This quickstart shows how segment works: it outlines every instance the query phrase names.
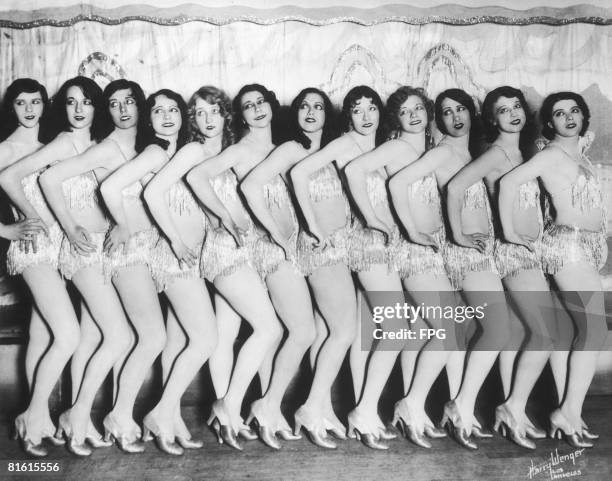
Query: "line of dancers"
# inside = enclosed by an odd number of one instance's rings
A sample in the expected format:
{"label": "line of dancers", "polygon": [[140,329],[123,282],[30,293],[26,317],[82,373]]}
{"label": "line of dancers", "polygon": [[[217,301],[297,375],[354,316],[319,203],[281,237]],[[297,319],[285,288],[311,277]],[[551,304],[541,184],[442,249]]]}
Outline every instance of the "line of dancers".
{"label": "line of dancers", "polygon": [[[0,150],[0,185],[14,207],[15,223],[2,225],[0,235],[11,240],[7,262],[9,274],[23,276],[33,300],[25,365],[31,395],[27,409],[15,419],[15,431],[25,451],[32,456],[48,455],[44,440],[81,456],[114,442],[125,452],[140,453],[152,437],[162,451],[175,455],[204,446],[192,437],[181,415],[180,397],[207,360],[216,397],[208,422],[220,442],[241,450],[241,441],[257,438],[276,450],[305,431],[316,446],[335,448],[337,438],[355,437],[371,448],[386,449],[396,434],[378,415],[378,403],[395,361],[400,357],[405,396],[396,403],[392,421],[415,444],[427,448],[446,433],[427,416],[424,402],[437,376],[446,368],[450,395],[441,422],[461,445],[475,450],[475,439],[491,436],[474,416],[476,396],[498,356],[505,402],[495,409],[495,428],[529,450],[547,434],[525,414],[528,397],[546,363],[551,362],[559,408],[550,414],[550,436],[565,436],[572,446],[591,447],[596,437],[582,419],[582,408],[607,331],[599,269],[607,257],[603,190],[581,144],[589,124],[590,111],[581,95],[566,91],[547,96],[539,112],[547,146],[525,162],[526,138],[535,129],[522,91],[506,86],[494,89],[483,99],[481,120],[472,97],[460,89],[444,90],[433,103],[421,88],[400,87],[384,102],[370,86],[355,86],[346,95],[338,119],[325,92],[306,87],[293,100],[284,121],[275,94],[260,84],[245,85],[231,101],[221,89],[204,85],[186,103],[177,92],[164,88],[146,97],[138,83],[123,79],[113,81],[103,90],[89,77],[66,80],[50,102],[44,86],[32,79],[16,79],[5,92]],[[361,350],[356,290],[399,292],[415,304],[456,306],[458,290],[469,305],[490,304],[467,350],[443,350],[440,339],[423,340],[416,350],[389,349],[384,339],[370,350]],[[280,410],[285,392],[307,351],[314,376],[306,401],[295,413],[293,429]],[[551,280],[560,291],[574,291],[585,312],[548,319],[524,291],[538,291],[550,296]],[[330,390],[348,351],[356,403],[345,426],[334,413]],[[160,399],[139,425],[132,416],[135,400],[147,373],[159,355],[163,373]],[[48,406],[50,393],[69,360],[73,403],[54,424]],[[112,410],[103,419],[104,436],[91,421],[95,394],[111,370],[114,382]],[[246,389],[258,374],[263,393],[241,418]],[[416,320],[412,329],[448,327],[448,322],[434,316]],[[234,357],[234,342],[243,318],[253,330]],[[564,348],[550,344],[555,331],[572,331]],[[490,147],[478,152],[480,119]],[[75,306],[65,283],[70,280],[81,295]],[[526,330],[516,334],[510,317],[517,315]],[[444,136],[434,145],[431,130],[433,122]],[[503,290],[508,290],[514,306],[508,309]],[[165,293],[166,316],[157,293]],[[550,209],[541,209],[545,193]]]}

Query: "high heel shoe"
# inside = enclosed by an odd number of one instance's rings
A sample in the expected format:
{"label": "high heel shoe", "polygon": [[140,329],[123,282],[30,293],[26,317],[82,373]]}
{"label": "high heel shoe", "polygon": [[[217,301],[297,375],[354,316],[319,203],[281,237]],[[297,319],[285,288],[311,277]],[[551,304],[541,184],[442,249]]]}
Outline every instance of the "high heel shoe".
{"label": "high heel shoe", "polygon": [[305,429],[311,442],[320,447],[328,449],[336,449],[337,445],[328,439],[324,427],[316,427],[313,417],[303,405],[296,412],[294,416],[295,422],[294,435],[298,435],[302,427]]}
{"label": "high heel shoe", "polygon": [[258,430],[260,439],[268,446],[274,449],[279,450],[281,446],[275,435],[275,431],[271,424],[270,420],[266,418],[261,400],[259,400],[252,403],[250,413],[246,421],[246,425],[250,425],[254,421]]}
{"label": "high heel shoe", "polygon": [[333,411],[328,417],[324,416],[325,429],[331,433],[336,439],[343,440],[347,440],[346,429],[338,419]]}
{"label": "high heel shoe", "polygon": [[282,429],[278,431],[277,432],[278,436],[282,438],[283,440],[288,441],[294,441],[302,439],[302,435],[296,435],[289,429]]}
{"label": "high heel shoe", "polygon": [[494,430],[500,432],[503,436],[507,436],[518,445],[527,449],[535,449],[536,447],[534,442],[526,438],[526,434],[520,431],[520,426],[509,409],[504,403],[496,408]]}
{"label": "high heel shoe", "polygon": [[546,439],[546,432],[542,429],[538,428],[526,417],[526,422],[524,427],[527,437],[537,440],[538,439]]}
{"label": "high heel shoe", "polygon": [[584,420],[581,420],[582,430],[582,435],[585,439],[590,440],[595,440],[599,439],[600,435],[593,433],[591,433],[590,430],[589,426],[586,424]]}
{"label": "high heel shoe", "polygon": [[441,421],[441,426],[447,426],[453,434],[457,442],[466,448],[473,450],[478,448],[476,444],[469,438],[473,428],[466,426],[460,414],[455,401],[450,401],[445,404],[444,408],[443,417]]}
{"label": "high heel shoe", "polygon": [[112,445],[113,442],[116,442],[118,446],[123,452],[132,454],[145,452],[145,447],[144,442],[138,439],[138,433],[121,432],[121,427],[112,414],[108,414],[103,421],[104,431],[105,431],[103,443]]}
{"label": "high heel shoe", "polygon": [[380,442],[377,436],[373,433],[367,431],[368,428],[363,427],[364,423],[356,409],[349,413],[348,418],[348,432],[353,434],[357,440],[363,442],[363,444],[372,449],[383,450],[387,450],[389,447],[385,444]]}
{"label": "high heel shoe", "polygon": [[176,443],[184,449],[189,449],[194,450],[203,448],[204,444],[202,440],[193,440],[195,439],[180,436],[176,435]]}
{"label": "high heel shoe", "polygon": [[15,432],[14,437],[15,440],[20,440],[23,450],[29,455],[33,457],[45,457],[48,455],[48,451],[43,447],[41,442],[37,444],[32,441],[33,440],[27,438],[27,434],[26,429],[24,415],[19,415],[15,420],[14,424],[15,428]]}
{"label": "high heel shoe", "polygon": [[214,402],[211,409],[211,414],[207,422],[208,425],[215,431],[219,444],[223,444],[224,443],[238,450],[244,450],[238,442],[236,438],[236,433],[231,424],[231,421],[224,404],[223,400],[219,399]]}
{"label": "high heel shoe", "polygon": [[69,410],[60,415],[58,422],[58,428],[55,437],[62,438],[64,435],[68,441],[67,446],[68,451],[80,457],[90,456],[92,454],[92,450],[86,445],[84,441],[78,442],[74,435],[70,422],[69,415]]}
{"label": "high heel shoe", "polygon": [[43,432],[42,437],[43,440],[54,446],[61,446],[65,445],[65,439],[59,439],[55,437],[56,428],[53,424],[49,418],[48,424],[47,424]]}
{"label": "high heel shoe", "polygon": [[417,426],[414,414],[412,412],[411,408],[405,400],[401,400],[395,404],[393,421],[391,422],[395,425],[398,425],[400,430],[405,438],[409,440],[413,443],[421,447],[428,449],[433,446],[424,438],[423,433]]}
{"label": "high heel shoe", "polygon": [[107,448],[112,446],[113,442],[105,439],[96,429],[91,421],[90,421],[88,425],[87,432],[85,440],[90,446],[96,449],[103,448]]}
{"label": "high heel shoe", "polygon": [[479,421],[474,417],[473,416],[471,435],[478,439],[486,439],[493,438],[493,434],[484,430],[481,425]]}
{"label": "high heel shoe", "polygon": [[150,412],[143,420],[144,431],[143,429],[143,439],[147,440],[153,437],[156,439],[158,448],[165,453],[177,456],[185,453],[182,447],[175,444],[173,435],[168,435],[162,431],[157,421]]}
{"label": "high heel shoe", "polygon": [[557,409],[551,413],[550,418],[551,429],[550,430],[550,437],[554,439],[561,439],[563,434],[568,443],[573,447],[578,448],[588,448],[593,447],[593,444],[585,440],[581,433],[577,433],[559,409]]}

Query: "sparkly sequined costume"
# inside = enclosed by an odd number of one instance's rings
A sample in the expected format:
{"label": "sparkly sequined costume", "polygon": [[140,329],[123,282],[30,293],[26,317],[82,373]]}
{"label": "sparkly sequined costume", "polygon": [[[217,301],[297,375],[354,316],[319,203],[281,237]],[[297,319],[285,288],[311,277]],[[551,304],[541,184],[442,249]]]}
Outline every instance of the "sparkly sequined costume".
{"label": "sparkly sequined costume", "polygon": [[335,168],[331,163],[320,169],[312,175],[309,181],[309,192],[310,200],[315,203],[327,200],[342,199],[344,205],[346,222],[344,226],[336,230],[328,237],[326,245],[315,246],[315,239],[306,233],[302,231],[298,243],[298,253],[302,270],[308,276],[319,267],[329,266],[337,264],[348,264],[349,258],[349,249],[351,234],[351,213],[348,201],[343,191],[341,182]]}
{"label": "sparkly sequined costume", "polygon": [[254,247],[258,237],[254,226],[242,204],[237,191],[238,181],[233,171],[228,169],[211,180],[211,184],[216,194],[224,204],[230,202],[239,207],[249,221],[249,225],[241,241],[241,246],[237,246],[236,242],[231,234],[222,226],[207,231],[201,255],[200,268],[201,276],[212,282],[219,276],[227,276],[233,274],[237,269],[246,264],[254,267]]}
{"label": "sparkly sequined costume", "polygon": [[[399,229],[395,227],[389,242],[385,244],[385,237],[382,232],[364,226],[359,219],[355,219],[351,233],[349,253],[349,267],[356,272],[365,271],[375,264],[387,264],[389,272],[396,271],[396,263],[394,259],[399,249],[400,239]],[[366,176],[366,184],[368,197],[373,208],[380,206],[390,212],[386,187],[386,177],[381,171],[375,171]]]}
{"label": "sparkly sequined costume", "polygon": [[289,209],[293,226],[293,230],[290,240],[290,252],[288,258],[284,250],[265,236],[260,236],[254,246],[254,259],[256,267],[263,280],[268,275],[274,273],[282,262],[286,260],[291,263],[296,273],[302,274],[299,264],[298,254],[299,225],[287,186],[281,176],[277,175],[272,181],[264,186],[264,196],[267,208],[270,210]]}
{"label": "sparkly sequined costume", "polygon": [[[89,232],[91,240],[95,248],[94,252],[87,254],[81,254],[73,248],[68,238],[64,237],[61,246],[59,258],[59,270],[65,278],[70,280],[76,272],[87,267],[95,267],[106,279],[110,278],[110,264],[108,256],[104,253],[103,246],[106,234],[106,228],[104,232]],[[98,184],[94,171],[88,172],[64,181],[62,187],[64,196],[70,209],[79,209],[94,208],[98,203]]]}
{"label": "sparkly sequined costume", "polygon": [[447,240],[443,250],[443,255],[447,271],[452,284],[456,289],[461,289],[463,280],[468,273],[475,272],[488,271],[498,273],[494,257],[495,243],[494,233],[491,210],[485,185],[483,181],[480,181],[467,188],[464,194],[463,205],[463,209],[469,211],[481,211],[486,208],[488,219],[488,237],[485,243],[485,249],[483,253],[473,248],[464,247],[453,243]]}
{"label": "sparkly sequined costume", "polygon": [[[197,262],[191,268],[180,261],[175,255],[167,239],[160,235],[151,252],[150,263],[150,267],[153,279],[159,292],[166,290],[172,283],[175,279],[196,279],[200,277],[200,273],[199,266]],[[166,194],[169,208],[172,213],[177,216],[190,215],[194,212],[201,216],[201,221],[206,229],[206,219],[203,213],[199,207],[192,194],[182,181],[178,181],[169,188]],[[199,254],[202,247],[202,241],[192,249]]]}
{"label": "sparkly sequined costume", "polygon": [[[586,230],[573,225],[556,224],[551,221],[546,227],[542,242],[542,253],[544,270],[551,275],[557,274],[566,264],[578,262],[586,262],[598,270],[602,268],[606,260],[607,247],[606,238],[606,216],[604,196],[600,182],[594,173],[583,165],[579,165],[579,172],[571,187],[571,201],[573,207],[579,208],[581,212],[587,212],[593,209],[602,209],[601,228],[597,231]],[[587,157],[583,153],[582,158],[587,165],[592,166]]]}
{"label": "sparkly sequined costume", "polygon": [[[430,274],[445,276],[447,275],[441,251],[436,252],[431,246],[425,246],[401,239],[393,258],[401,278],[408,278],[415,275]],[[439,194],[435,175],[432,173],[415,182],[408,187],[409,199],[417,200],[423,204],[436,206],[441,220],[442,214]],[[444,246],[446,236],[443,224],[437,231],[432,234],[440,247]]]}
{"label": "sparkly sequined costume", "polygon": [[[112,276],[117,275],[119,269],[132,266],[141,265],[145,265],[151,268],[151,259],[152,251],[158,242],[159,234],[155,226],[151,228],[134,233],[125,243],[109,255],[109,259]],[[122,194],[124,203],[140,203],[143,189],[141,183],[137,181],[133,184],[122,191]]]}
{"label": "sparkly sequined costume", "polygon": [[[16,275],[20,274],[27,268],[33,265],[47,264],[56,269],[58,268],[59,254],[64,234],[58,223],[56,221],[48,227],[48,235],[43,232],[36,235],[36,251],[34,253],[30,245],[29,252],[25,251],[22,244],[19,240],[11,242],[7,254],[7,272],[11,275]],[[39,171],[25,177],[22,181],[23,190],[26,198],[34,208],[45,208],[46,204],[38,183]],[[18,218],[17,212],[15,210],[15,218]]]}
{"label": "sparkly sequined costume", "polygon": [[[535,269],[542,270],[541,253],[541,239],[543,231],[543,220],[540,202],[540,190],[537,180],[532,180],[520,185],[518,195],[518,207],[519,211],[527,211],[531,209],[535,209],[537,213],[537,217],[539,228],[539,235],[537,240],[533,244],[534,248],[534,252],[521,245],[505,242],[500,237],[502,232],[501,226],[496,225],[498,234],[495,246],[495,259],[497,268],[502,279],[506,277],[511,277],[516,275],[523,271]],[[493,143],[492,148],[500,149],[511,168],[517,167],[512,162],[510,157],[506,150],[501,146]],[[493,195],[494,200],[497,200],[496,195]]]}
{"label": "sparkly sequined costume", "polygon": [[[495,251],[495,260],[501,278],[510,277],[514,276],[523,271],[528,270],[537,269],[542,270],[541,251],[541,235],[533,244],[535,252],[533,252],[521,245],[505,242],[501,240],[496,240]],[[519,193],[518,206],[520,210],[526,210],[536,208],[538,209],[538,220],[541,228],[539,233],[542,234],[542,215],[540,209],[540,190],[537,181],[532,180],[519,186]]]}

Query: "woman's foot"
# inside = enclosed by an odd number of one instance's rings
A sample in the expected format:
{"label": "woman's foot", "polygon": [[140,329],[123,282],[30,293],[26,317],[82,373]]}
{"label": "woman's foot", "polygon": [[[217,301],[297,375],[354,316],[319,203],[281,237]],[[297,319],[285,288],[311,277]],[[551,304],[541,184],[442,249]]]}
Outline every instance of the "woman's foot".
{"label": "woman's foot", "polygon": [[38,429],[34,428],[27,411],[18,416],[14,421],[15,432],[14,439],[20,441],[24,452],[33,457],[44,457],[49,454],[42,444],[43,428]]}
{"label": "woman's foot", "polygon": [[384,450],[388,449],[388,446],[380,442],[379,430],[382,423],[377,415],[373,417],[368,415],[357,407],[348,414],[348,432],[350,437],[354,437],[363,442],[363,444],[372,449]]}
{"label": "woman's foot", "polygon": [[160,450],[168,454],[175,455],[183,455],[183,448],[175,443],[174,423],[170,419],[163,418],[155,409],[148,414],[147,414],[143,420],[143,440],[147,441],[155,437]]}
{"label": "woman's foot", "polygon": [[397,424],[405,437],[418,446],[428,449],[432,447],[428,440],[425,437],[426,418],[428,419],[423,408],[418,409],[409,402],[406,397],[395,404],[394,415],[392,423],[393,425]]}
{"label": "woman's foot", "polygon": [[[104,442],[109,443],[116,442],[119,448],[126,453],[139,453],[144,452],[145,448],[144,443],[140,440],[141,436],[141,431],[138,425],[131,418],[125,419],[111,412],[104,418],[103,423],[105,433],[104,438]],[[89,438],[88,441],[92,444]]]}
{"label": "woman's foot", "polygon": [[193,439],[191,434],[188,429],[180,413],[180,409],[179,408],[175,414],[175,420],[174,425],[176,442],[184,449],[199,449],[203,447],[203,441]]}
{"label": "woman's foot", "polygon": [[311,441],[318,446],[329,449],[335,449],[337,448],[336,444],[329,440],[327,436],[326,421],[322,413],[317,412],[305,404],[298,409],[295,414],[295,423],[294,434],[298,435],[303,426],[306,431]]}

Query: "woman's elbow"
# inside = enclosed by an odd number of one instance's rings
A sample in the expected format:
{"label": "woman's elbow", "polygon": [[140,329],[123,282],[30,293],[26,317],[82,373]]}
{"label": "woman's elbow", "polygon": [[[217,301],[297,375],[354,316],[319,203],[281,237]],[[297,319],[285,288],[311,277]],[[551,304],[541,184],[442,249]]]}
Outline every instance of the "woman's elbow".
{"label": "woman's elbow", "polygon": [[42,173],[41,173],[38,179],[40,185],[43,190],[46,190],[50,188],[55,182],[55,177],[54,173],[52,169],[50,169],[46,171]]}

